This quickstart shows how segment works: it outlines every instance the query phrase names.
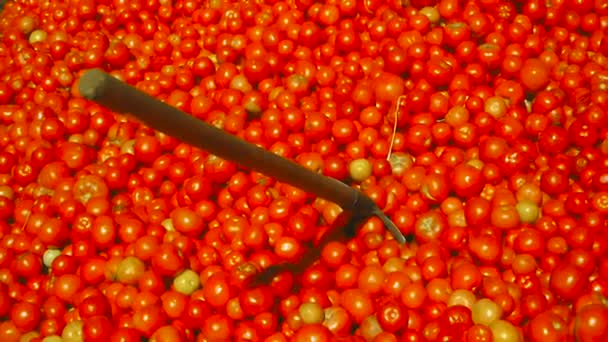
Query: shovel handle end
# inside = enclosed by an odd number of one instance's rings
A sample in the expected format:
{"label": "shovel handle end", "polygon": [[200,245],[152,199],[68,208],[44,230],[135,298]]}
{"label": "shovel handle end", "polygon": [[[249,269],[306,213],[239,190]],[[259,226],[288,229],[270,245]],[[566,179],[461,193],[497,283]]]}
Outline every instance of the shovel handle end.
{"label": "shovel handle end", "polygon": [[107,88],[110,75],[104,72],[100,69],[93,69],[88,71],[83,74],[79,81],[78,88],[81,95],[86,98],[90,100],[94,100],[102,96]]}

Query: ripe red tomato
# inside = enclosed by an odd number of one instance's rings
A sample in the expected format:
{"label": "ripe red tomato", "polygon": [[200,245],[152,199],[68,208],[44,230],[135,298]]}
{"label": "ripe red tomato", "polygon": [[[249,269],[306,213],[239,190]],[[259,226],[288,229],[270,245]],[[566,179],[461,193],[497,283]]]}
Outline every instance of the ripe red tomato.
{"label": "ripe red tomato", "polygon": [[215,314],[207,317],[204,321],[202,329],[202,333],[206,338],[219,341],[222,340],[229,340],[233,333],[233,325],[232,321],[225,316],[220,314]]}
{"label": "ripe red tomato", "polygon": [[422,242],[426,242],[439,239],[442,234],[446,228],[447,224],[445,215],[438,211],[430,211],[430,212],[420,215],[416,221],[414,228],[414,233],[418,241]]}
{"label": "ripe red tomato", "polygon": [[331,334],[328,328],[320,324],[313,324],[309,325],[306,325],[299,329],[294,336],[293,339],[296,342],[301,342],[315,340],[313,341],[328,342],[332,339]]}
{"label": "ripe red tomato", "polygon": [[173,223],[173,227],[179,232],[191,236],[198,236],[203,232],[204,226],[202,218],[198,214],[192,210],[187,208],[177,208],[172,211],[170,216]]}
{"label": "ripe red tomato", "polygon": [[82,330],[83,337],[87,340],[94,341],[106,341],[110,338],[113,329],[112,324],[109,318],[105,316],[97,315],[98,316],[93,316],[85,320]]}
{"label": "ripe red tomato", "polygon": [[407,327],[408,317],[408,313],[406,309],[398,302],[394,300],[391,300],[379,306],[376,312],[376,317],[380,325],[385,332],[395,333],[404,329]]}
{"label": "ripe red tomato", "polygon": [[154,266],[154,270],[158,272],[163,275],[172,276],[176,275],[180,271],[184,268],[184,264],[185,262],[183,257],[177,248],[177,247],[171,244],[163,244],[159,246],[158,253],[152,256],[152,265]]}
{"label": "ripe red tomato", "polygon": [[17,256],[13,263],[12,267],[14,270],[17,276],[28,278],[38,276],[42,270],[42,262],[39,256],[32,253],[25,253]]}
{"label": "ripe red tomato", "polygon": [[203,300],[195,299],[190,298],[184,311],[181,319],[186,326],[192,328],[200,326],[200,322],[210,316],[211,312],[211,308],[209,304]]}
{"label": "ripe red tomato", "polygon": [[10,318],[15,327],[22,331],[28,332],[34,330],[38,325],[42,317],[39,307],[31,303],[25,302],[20,302],[13,305],[10,311]]}
{"label": "ripe red tomato", "polygon": [[546,311],[532,319],[528,326],[530,336],[532,341],[562,341],[567,335],[567,326],[562,318],[553,312]]}
{"label": "ripe red tomato", "polygon": [[458,196],[465,198],[477,196],[484,186],[482,179],[482,175],[480,170],[466,164],[460,164],[452,171],[451,178],[451,187]]}
{"label": "ripe red tomato", "polygon": [[606,323],[608,320],[608,309],[604,306],[600,304],[592,304],[584,307],[578,312],[574,321],[575,336],[582,341],[594,341],[603,339],[608,336],[608,326]]}
{"label": "ripe red tomato", "polygon": [[215,307],[220,307],[224,305],[230,298],[231,293],[231,289],[229,285],[228,280],[224,274],[218,273],[210,276],[206,281],[203,288],[203,294],[207,302],[211,305]]}
{"label": "ripe red tomato", "polygon": [[275,299],[272,292],[272,288],[264,286],[246,290],[240,293],[239,298],[240,305],[242,309],[244,314],[250,316],[254,316],[267,311],[270,310],[274,303]]}
{"label": "ripe red tomato", "polygon": [[374,312],[374,308],[373,303],[369,295],[361,290],[357,289],[348,289],[342,293],[341,302],[343,306],[349,313],[353,318],[356,323],[362,322],[364,318],[368,317],[370,315]]}
{"label": "ripe red tomato", "polygon": [[96,295],[85,298],[79,305],[78,308],[79,316],[85,319],[95,316],[105,316],[111,313],[111,308],[110,304],[105,296],[101,295]]}
{"label": "ripe red tomato", "polygon": [[384,73],[375,79],[375,83],[374,88],[375,98],[379,101],[383,102],[396,103],[398,97],[404,94],[405,88],[403,81],[400,77],[393,74],[388,73]]}
{"label": "ripe red tomato", "polygon": [[567,263],[563,263],[551,271],[550,286],[551,290],[558,296],[567,300],[571,300],[577,297],[585,287],[587,285],[588,281],[581,273],[579,269],[575,266]]}

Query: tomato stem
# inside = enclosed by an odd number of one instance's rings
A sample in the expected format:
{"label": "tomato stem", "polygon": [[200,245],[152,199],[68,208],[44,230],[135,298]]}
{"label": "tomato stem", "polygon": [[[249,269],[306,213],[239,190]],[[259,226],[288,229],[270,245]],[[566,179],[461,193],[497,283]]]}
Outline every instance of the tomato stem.
{"label": "tomato stem", "polygon": [[390,160],[392,153],[392,151],[394,144],[398,121],[398,113],[401,106],[401,101],[405,99],[405,95],[400,95],[397,99],[395,106],[394,115],[394,120],[393,131],[386,160]]}

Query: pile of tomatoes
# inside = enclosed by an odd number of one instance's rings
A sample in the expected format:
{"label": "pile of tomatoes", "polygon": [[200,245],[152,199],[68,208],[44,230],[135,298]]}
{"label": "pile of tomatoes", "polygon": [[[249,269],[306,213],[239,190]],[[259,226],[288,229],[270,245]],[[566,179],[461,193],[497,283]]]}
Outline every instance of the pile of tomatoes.
{"label": "pile of tomatoes", "polygon": [[[78,342],[83,341],[297,341],[491,341],[608,342],[608,3],[604,0],[249,0],[8,0],[0,16],[0,341]],[[300,274],[280,272],[267,284],[251,285],[251,277],[279,262],[295,262],[313,248],[341,214],[339,206],[190,146],[86,100],[78,94],[78,78],[90,68],[101,68],[143,91],[202,120],[322,174],[347,182],[371,197],[409,239],[400,246],[376,217],[365,222],[351,240],[331,242],[320,251],[320,259]]]}

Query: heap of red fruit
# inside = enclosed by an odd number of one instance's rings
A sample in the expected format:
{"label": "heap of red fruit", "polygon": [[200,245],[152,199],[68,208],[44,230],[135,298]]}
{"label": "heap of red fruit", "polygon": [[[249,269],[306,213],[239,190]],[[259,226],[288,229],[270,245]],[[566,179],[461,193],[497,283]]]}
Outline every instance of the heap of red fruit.
{"label": "heap of red fruit", "polygon": [[[491,341],[608,342],[608,2],[604,0],[331,0],[241,1],[209,0],[8,0],[0,16],[0,341],[196,341]],[[276,263],[298,260],[332,224],[341,211],[337,206],[175,140],[83,99],[77,92],[77,80],[84,71],[97,67],[192,115],[323,174],[348,182],[370,196],[411,240],[403,246],[396,243],[377,219],[367,221],[352,240],[332,242],[322,250],[320,260],[300,275],[280,273],[266,286],[247,286],[250,276]]]}

